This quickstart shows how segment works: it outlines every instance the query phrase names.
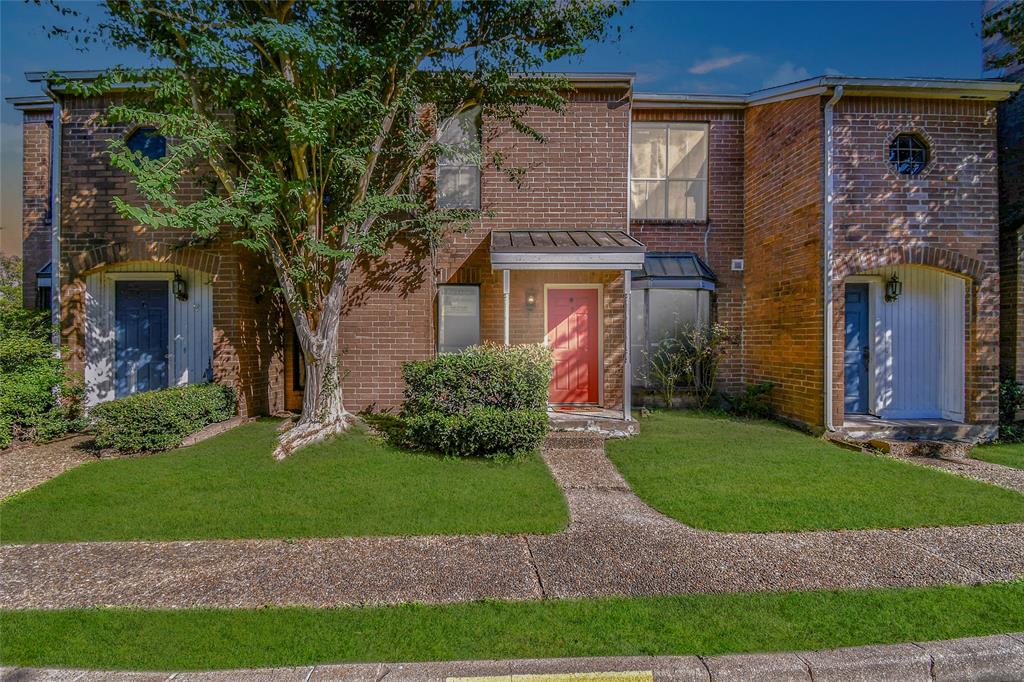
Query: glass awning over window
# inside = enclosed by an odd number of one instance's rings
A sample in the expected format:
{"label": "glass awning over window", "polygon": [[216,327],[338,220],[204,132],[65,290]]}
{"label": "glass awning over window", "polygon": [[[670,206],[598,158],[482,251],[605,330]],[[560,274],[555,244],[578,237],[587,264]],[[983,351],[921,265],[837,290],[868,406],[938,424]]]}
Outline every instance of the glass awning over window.
{"label": "glass awning over window", "polygon": [[717,279],[715,274],[707,264],[693,252],[654,252],[645,254],[643,269],[633,274],[633,287],[641,289],[697,289],[715,291]]}

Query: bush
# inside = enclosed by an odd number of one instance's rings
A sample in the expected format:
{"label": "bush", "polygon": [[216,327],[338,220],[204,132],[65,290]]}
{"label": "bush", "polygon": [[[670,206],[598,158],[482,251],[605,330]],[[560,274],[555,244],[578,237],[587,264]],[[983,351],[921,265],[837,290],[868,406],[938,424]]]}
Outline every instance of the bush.
{"label": "bush", "polygon": [[737,396],[726,396],[725,398],[729,411],[739,416],[758,418],[769,418],[772,412],[771,408],[770,395],[775,386],[772,382],[765,381],[746,386],[743,393]]}
{"label": "bush", "polygon": [[449,455],[494,457],[504,455],[516,456],[539,446],[547,432],[548,424],[546,410],[551,364],[550,352],[541,346],[531,345],[504,347],[494,345],[475,346],[459,353],[443,355],[432,360],[406,363],[402,368],[406,384],[406,399],[402,415],[405,427],[404,437],[407,444],[433,450]]}
{"label": "bush", "polygon": [[516,410],[508,411],[492,407],[475,407],[465,413],[445,414],[439,411],[431,411],[408,417],[406,421],[406,437],[413,443],[445,455],[490,457],[505,456],[516,457],[530,452],[537,448],[547,434],[548,422],[546,411],[528,410]]}
{"label": "bush", "polygon": [[728,345],[736,342],[724,325],[714,323],[710,325],[681,326],[653,345],[651,349],[645,352],[648,361],[650,379],[665,401],[667,407],[672,407],[677,390],[683,385],[689,389],[698,409],[707,409],[715,393],[720,364],[726,354]]}
{"label": "bush", "polygon": [[1008,378],[1002,382],[1000,386],[999,419],[999,434],[1000,440],[1011,442],[1024,441],[1024,422],[1017,420],[1017,414],[1024,409],[1024,384]]}
{"label": "bush", "polygon": [[112,448],[126,453],[162,450],[177,447],[188,436],[210,424],[230,419],[236,412],[237,398],[233,389],[216,384],[196,384],[141,393],[98,405],[89,412],[95,432],[97,445],[102,448]]}
{"label": "bush", "polygon": [[81,429],[84,424],[82,407],[84,390],[80,381],[76,381],[67,370],[64,361],[55,352],[50,337],[48,313],[23,309],[11,292],[4,291],[0,296],[0,400],[0,448],[5,448],[17,439],[50,440]]}

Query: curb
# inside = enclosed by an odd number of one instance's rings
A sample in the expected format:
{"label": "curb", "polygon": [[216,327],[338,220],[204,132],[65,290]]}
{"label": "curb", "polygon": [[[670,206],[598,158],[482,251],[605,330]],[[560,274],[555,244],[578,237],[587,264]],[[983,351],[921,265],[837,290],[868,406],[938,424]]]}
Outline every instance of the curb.
{"label": "curb", "polygon": [[526,682],[570,680],[597,682],[733,682],[742,680],[812,682],[895,680],[901,682],[959,682],[967,680],[1024,681],[1024,633],[928,642],[865,646],[814,651],[712,656],[611,657],[419,663],[342,664],[279,668],[170,673],[114,671],[79,671],[62,669],[0,668],[0,681],[61,680],[123,682],[141,680],[188,682],[241,679],[308,682],[380,680],[412,682],[464,682],[486,680],[497,682]]}

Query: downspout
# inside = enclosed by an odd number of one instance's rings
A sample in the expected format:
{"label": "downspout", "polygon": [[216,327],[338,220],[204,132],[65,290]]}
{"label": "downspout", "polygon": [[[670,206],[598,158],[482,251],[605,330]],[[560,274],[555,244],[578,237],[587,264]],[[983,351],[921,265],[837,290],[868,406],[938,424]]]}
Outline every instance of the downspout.
{"label": "downspout", "polygon": [[824,346],[823,350],[824,364],[824,423],[828,431],[836,430],[832,413],[833,399],[833,329],[834,325],[833,282],[834,216],[833,206],[834,200],[834,107],[843,96],[844,90],[843,85],[837,85],[831,98],[824,107],[825,147],[824,228],[823,268],[824,286]]}
{"label": "downspout", "polygon": [[44,91],[54,102],[52,118],[50,167],[50,211],[51,223],[50,230],[51,252],[51,323],[55,331],[53,338],[59,355],[61,343],[60,315],[61,261],[61,152],[62,130],[62,107],[60,98],[51,88],[48,81],[43,86]]}
{"label": "downspout", "polygon": [[[623,417],[624,421],[630,421],[632,408],[632,373],[631,350],[632,325],[631,318],[632,296],[632,274],[630,270],[623,270],[624,306],[624,338]],[[628,95],[629,109],[627,131],[626,221],[625,229],[627,236],[631,232],[631,224],[632,134],[632,103],[633,91],[631,78]]]}

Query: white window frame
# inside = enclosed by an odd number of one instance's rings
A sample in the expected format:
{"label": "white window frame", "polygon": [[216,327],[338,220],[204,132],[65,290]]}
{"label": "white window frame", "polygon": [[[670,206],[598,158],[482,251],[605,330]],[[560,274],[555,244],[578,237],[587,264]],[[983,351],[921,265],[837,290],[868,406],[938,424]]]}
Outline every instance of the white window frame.
{"label": "white window frame", "polygon": [[[469,162],[465,159],[451,158],[444,154],[439,154],[436,161],[435,180],[437,207],[444,208],[479,210],[481,205],[481,169],[478,161]],[[475,192],[471,201],[464,206],[457,203],[446,203],[441,193],[441,176],[443,172],[466,173],[475,181]],[[439,124],[437,130],[438,139],[449,125],[457,124],[459,119],[468,115],[474,117],[474,130],[479,151],[482,145],[481,135],[482,129],[482,113],[480,107],[475,107],[459,114]]]}
{"label": "white window frame", "polygon": [[[630,175],[630,195],[631,209],[635,220],[655,220],[689,222],[707,222],[709,196],[710,142],[710,124],[702,122],[633,122],[633,129],[664,129],[665,173],[664,177],[641,177]],[[706,159],[704,166],[705,172],[703,177],[669,177],[668,161],[669,139],[672,128],[686,130],[700,130],[704,132]],[[670,191],[673,184],[678,185],[702,181],[704,191],[703,214],[690,217],[684,216],[673,216],[669,214],[670,198]],[[665,185],[663,216],[649,218],[636,215],[637,207],[633,206],[634,184],[641,181],[646,186],[656,182]],[[636,136],[631,134],[631,147],[629,151],[631,158],[633,153],[632,145],[636,144]],[[630,163],[631,173],[635,164]]]}

